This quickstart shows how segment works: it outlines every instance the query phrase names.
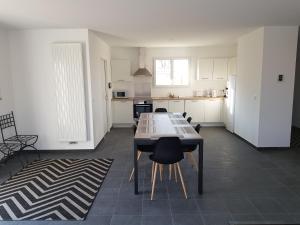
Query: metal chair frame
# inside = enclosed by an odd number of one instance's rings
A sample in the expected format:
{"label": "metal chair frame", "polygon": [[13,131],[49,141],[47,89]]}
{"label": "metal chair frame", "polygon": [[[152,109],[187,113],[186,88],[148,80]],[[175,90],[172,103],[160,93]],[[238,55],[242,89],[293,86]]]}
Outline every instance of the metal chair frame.
{"label": "metal chair frame", "polygon": [[[3,115],[0,116],[0,127],[3,143],[0,143],[2,147],[0,150],[2,154],[3,154],[5,158],[9,158],[10,156],[14,155],[14,153],[24,150],[26,148],[30,148],[34,149],[37,153],[40,160],[40,153],[38,149],[34,146],[36,143],[38,139],[38,135],[19,135],[17,131],[16,124],[13,112],[12,110],[11,113]],[[15,135],[7,137],[4,133],[5,129],[12,128],[13,126]],[[7,154],[4,149],[8,150]]]}

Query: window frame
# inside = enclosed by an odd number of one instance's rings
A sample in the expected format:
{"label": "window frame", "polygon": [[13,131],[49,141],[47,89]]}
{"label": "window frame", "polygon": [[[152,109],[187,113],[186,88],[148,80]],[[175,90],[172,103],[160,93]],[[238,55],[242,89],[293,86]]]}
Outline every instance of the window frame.
{"label": "window frame", "polygon": [[[153,86],[156,87],[168,87],[172,88],[181,87],[189,87],[190,85],[190,80],[191,80],[190,76],[191,66],[191,61],[189,57],[157,57],[153,58],[153,69],[154,73],[153,80]],[[173,69],[174,60],[179,60],[181,59],[188,60],[188,83],[185,85],[172,85],[174,84],[168,85],[157,85],[156,82],[156,75],[157,77],[156,70],[156,60],[170,60],[171,64],[171,80],[173,80],[173,73],[174,67]]]}

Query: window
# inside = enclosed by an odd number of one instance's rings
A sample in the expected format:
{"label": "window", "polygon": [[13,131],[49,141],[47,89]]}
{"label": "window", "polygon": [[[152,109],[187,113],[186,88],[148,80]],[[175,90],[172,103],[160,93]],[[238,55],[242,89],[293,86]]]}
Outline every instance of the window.
{"label": "window", "polygon": [[155,85],[158,86],[184,86],[188,85],[189,81],[189,60],[185,58],[185,59],[179,58],[181,59],[155,59],[155,64],[154,68],[155,74]]}

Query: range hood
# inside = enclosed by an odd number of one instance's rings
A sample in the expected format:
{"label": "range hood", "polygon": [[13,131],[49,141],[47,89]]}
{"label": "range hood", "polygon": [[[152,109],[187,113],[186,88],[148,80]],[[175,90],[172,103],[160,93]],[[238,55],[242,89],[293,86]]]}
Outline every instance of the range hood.
{"label": "range hood", "polygon": [[145,66],[145,48],[140,48],[139,51],[139,69],[132,75],[135,76],[152,76],[152,75],[149,71]]}

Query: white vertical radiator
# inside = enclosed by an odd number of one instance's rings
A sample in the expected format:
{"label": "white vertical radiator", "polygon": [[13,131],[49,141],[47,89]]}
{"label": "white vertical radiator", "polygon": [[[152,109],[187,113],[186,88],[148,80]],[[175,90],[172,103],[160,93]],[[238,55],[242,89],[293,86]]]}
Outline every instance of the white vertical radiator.
{"label": "white vertical radiator", "polygon": [[86,117],[85,100],[84,85],[83,62],[82,47],[80,43],[56,43],[52,45],[52,52],[54,71],[54,75],[56,95],[57,111],[58,135],[59,141],[66,142],[73,142],[86,141],[87,139]]}

